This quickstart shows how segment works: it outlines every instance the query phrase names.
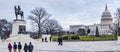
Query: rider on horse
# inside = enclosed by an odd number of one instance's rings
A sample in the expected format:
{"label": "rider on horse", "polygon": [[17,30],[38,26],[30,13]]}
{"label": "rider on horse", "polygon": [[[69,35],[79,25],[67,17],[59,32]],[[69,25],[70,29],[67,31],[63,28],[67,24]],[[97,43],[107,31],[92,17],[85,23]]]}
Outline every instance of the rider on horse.
{"label": "rider on horse", "polygon": [[17,21],[18,19],[18,15],[22,16],[21,17],[21,20],[24,20],[24,12],[22,11],[21,10],[20,6],[18,4],[18,7],[14,6],[16,18]]}

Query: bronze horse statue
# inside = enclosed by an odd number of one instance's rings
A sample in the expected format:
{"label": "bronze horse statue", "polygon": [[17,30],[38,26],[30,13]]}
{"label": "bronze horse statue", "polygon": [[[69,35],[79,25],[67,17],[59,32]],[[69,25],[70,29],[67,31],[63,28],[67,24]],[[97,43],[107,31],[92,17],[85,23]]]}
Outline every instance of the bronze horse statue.
{"label": "bronze horse statue", "polygon": [[21,10],[20,6],[18,4],[18,7],[14,6],[16,18],[17,21],[18,19],[18,15],[22,16],[21,17],[21,20],[24,20],[24,12],[22,11]]}

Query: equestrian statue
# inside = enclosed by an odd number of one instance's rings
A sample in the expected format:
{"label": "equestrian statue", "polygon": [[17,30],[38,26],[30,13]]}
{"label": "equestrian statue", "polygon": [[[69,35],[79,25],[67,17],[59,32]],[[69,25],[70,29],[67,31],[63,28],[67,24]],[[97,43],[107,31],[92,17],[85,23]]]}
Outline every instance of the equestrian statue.
{"label": "equestrian statue", "polygon": [[24,20],[24,13],[21,9],[19,5],[18,6],[14,6],[15,13],[16,19],[16,20],[20,20],[18,19],[18,15],[22,16],[21,17],[20,21],[21,20]]}

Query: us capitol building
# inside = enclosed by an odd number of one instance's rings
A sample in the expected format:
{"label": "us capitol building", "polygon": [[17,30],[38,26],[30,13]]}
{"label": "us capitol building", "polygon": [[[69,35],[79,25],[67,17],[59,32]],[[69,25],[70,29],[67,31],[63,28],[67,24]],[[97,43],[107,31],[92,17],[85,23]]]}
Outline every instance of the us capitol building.
{"label": "us capitol building", "polygon": [[[85,29],[85,31],[87,31],[88,27],[90,29],[90,33],[87,35],[95,35],[96,29],[96,25],[98,28],[100,36],[101,35],[112,34],[112,31],[109,26],[113,24],[113,19],[111,14],[108,9],[107,4],[105,5],[105,9],[103,13],[102,14],[101,19],[101,23],[99,24],[87,25],[89,26],[83,25],[70,25],[70,31],[73,32],[77,33],[77,32],[81,27],[81,29]],[[88,32],[86,32],[86,33],[87,33]]]}

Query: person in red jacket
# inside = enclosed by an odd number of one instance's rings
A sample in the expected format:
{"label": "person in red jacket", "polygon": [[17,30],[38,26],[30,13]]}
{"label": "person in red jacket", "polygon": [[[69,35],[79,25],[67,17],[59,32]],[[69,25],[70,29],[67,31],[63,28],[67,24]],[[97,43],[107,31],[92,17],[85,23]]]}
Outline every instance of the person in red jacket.
{"label": "person in red jacket", "polygon": [[8,47],[9,52],[12,52],[12,46],[9,42]]}

